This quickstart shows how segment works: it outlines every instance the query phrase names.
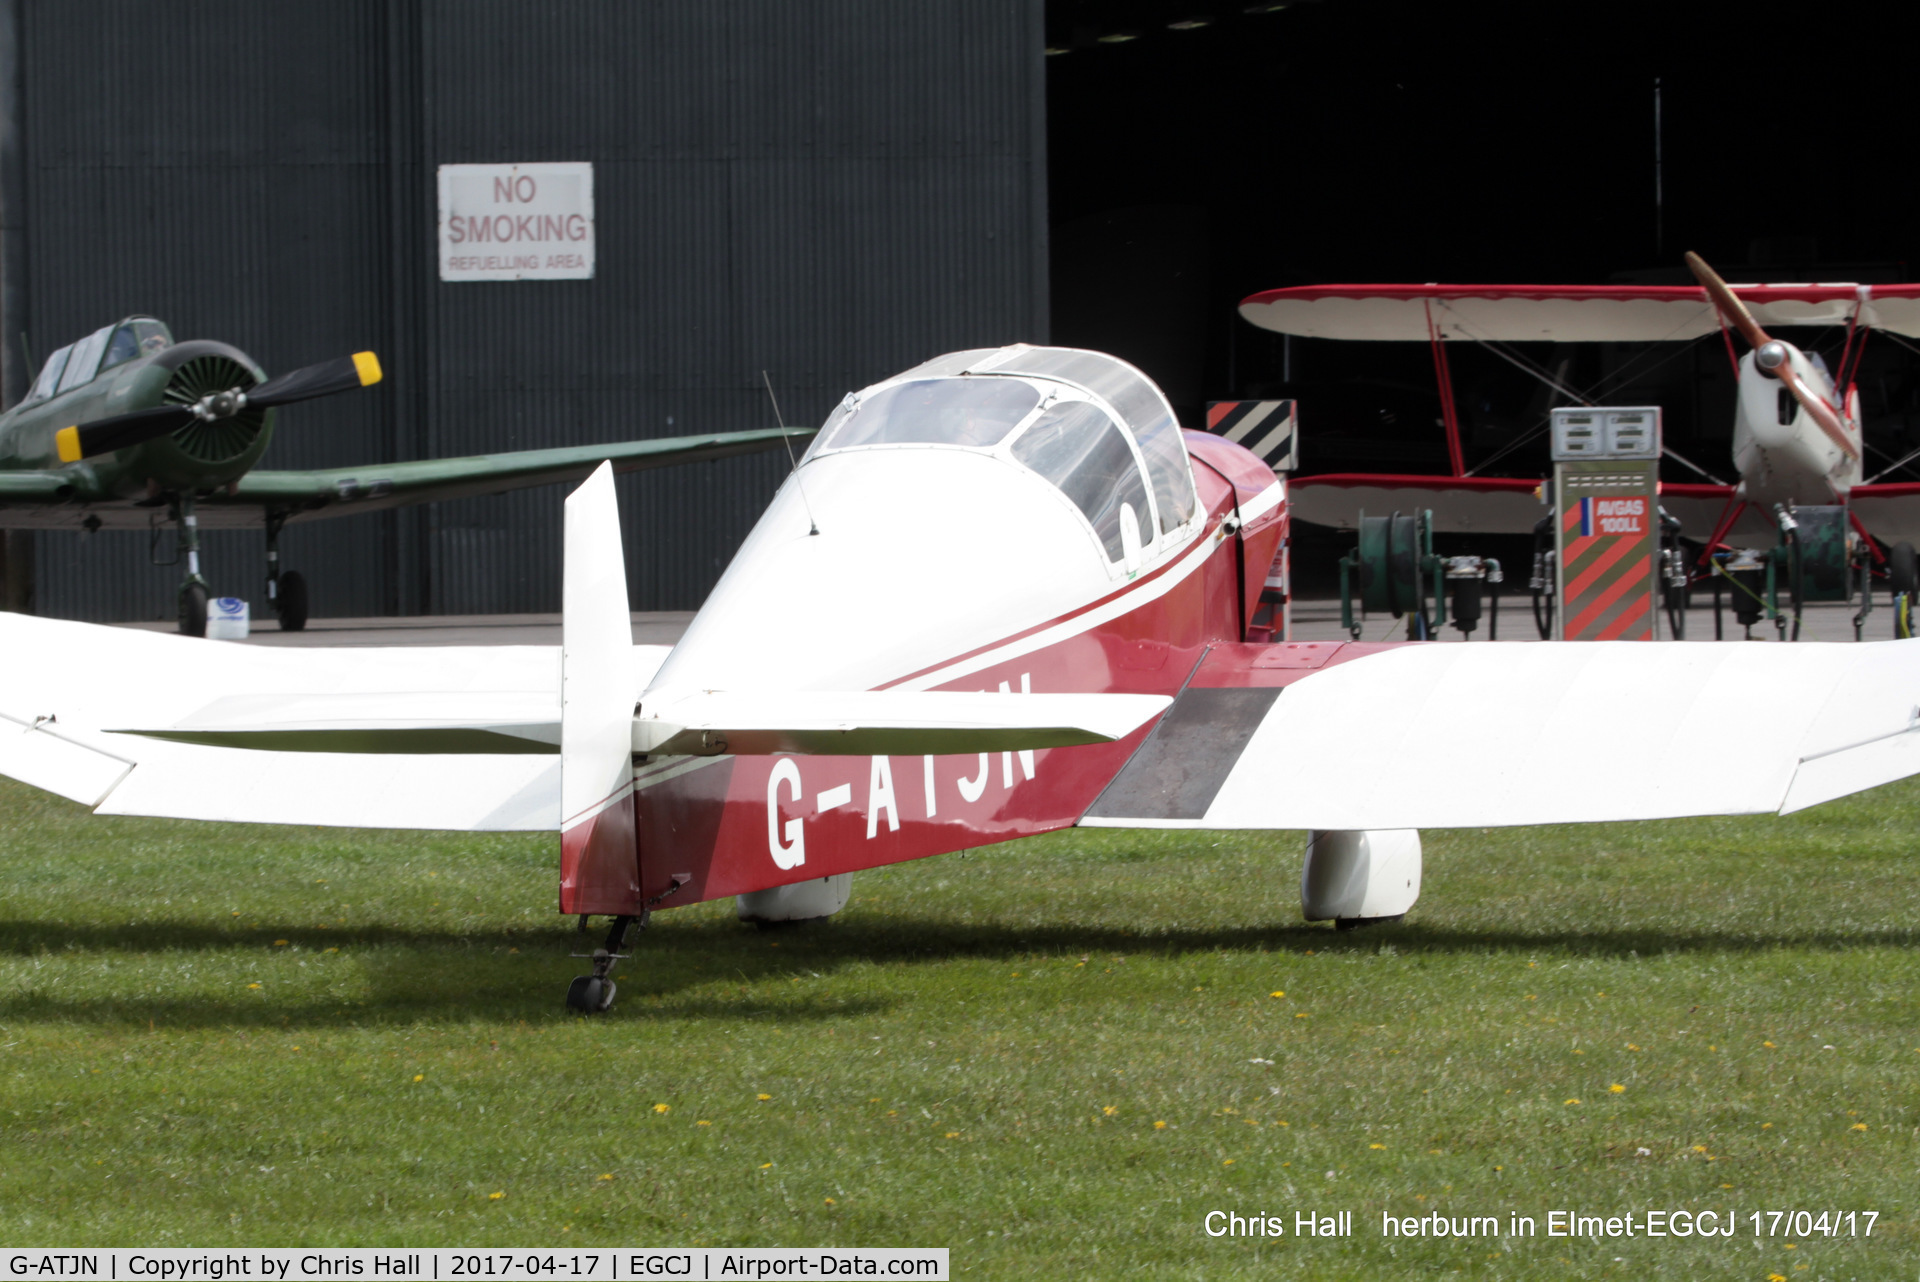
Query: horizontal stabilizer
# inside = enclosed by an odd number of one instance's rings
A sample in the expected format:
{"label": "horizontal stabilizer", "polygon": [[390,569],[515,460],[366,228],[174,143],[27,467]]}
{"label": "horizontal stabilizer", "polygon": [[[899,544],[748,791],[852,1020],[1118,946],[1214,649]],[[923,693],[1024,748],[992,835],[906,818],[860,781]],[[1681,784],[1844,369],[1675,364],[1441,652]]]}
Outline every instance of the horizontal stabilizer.
{"label": "horizontal stabilizer", "polygon": [[896,754],[956,754],[1048,748],[1115,741],[1135,731],[1170,705],[1164,696],[1117,694],[1035,694],[920,691],[869,692],[705,692],[659,702],[644,700],[634,724],[634,751],[644,753],[713,755],[778,753],[879,755]]}
{"label": "horizontal stabilizer", "polygon": [[[1035,749],[1108,742],[1130,734],[1169,706],[1163,696],[1106,694],[1026,694],[884,691],[783,693],[709,692],[672,699],[655,715],[650,702],[632,722],[633,752],[684,755],[796,753],[873,755],[970,753]],[[553,754],[560,744],[555,695],[543,692],[493,693],[486,700],[484,717],[473,716],[473,699],[458,693],[233,696],[215,701],[170,726],[117,729],[115,733],[203,746],[271,751],[370,754]]]}
{"label": "horizontal stabilizer", "polygon": [[217,747],[289,752],[437,754],[556,754],[559,750],[559,705],[554,692],[495,692],[487,694],[483,715],[476,716],[476,698],[465,692],[312,694],[306,695],[258,694],[220,698],[170,727],[120,728],[112,731],[175,742]]}

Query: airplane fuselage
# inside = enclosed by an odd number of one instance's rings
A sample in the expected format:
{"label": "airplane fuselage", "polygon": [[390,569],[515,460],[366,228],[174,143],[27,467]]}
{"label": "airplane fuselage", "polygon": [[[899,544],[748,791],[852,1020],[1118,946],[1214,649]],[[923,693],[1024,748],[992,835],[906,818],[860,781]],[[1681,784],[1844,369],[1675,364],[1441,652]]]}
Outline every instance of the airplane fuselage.
{"label": "airplane fuselage", "polygon": [[265,372],[246,354],[224,343],[192,340],[136,356],[64,390],[29,398],[0,416],[0,470],[53,470],[71,479],[71,490],[62,497],[77,503],[158,497],[163,494],[209,492],[231,484],[257,464],[272,439],[274,410],[246,411],[219,424],[196,425],[79,462],[62,462],[54,437],[62,429],[202,395],[199,384],[233,380],[244,386],[262,382]]}
{"label": "airplane fuselage", "polygon": [[1812,393],[1841,411],[1842,426],[1852,447],[1851,453],[1827,435],[1782,382],[1759,369],[1754,351],[1740,358],[1732,457],[1738,473],[1741,497],[1768,509],[1777,504],[1815,505],[1845,503],[1851,490],[1862,481],[1862,447],[1856,403],[1841,406],[1828,371],[1792,345],[1784,345],[1795,374]]}
{"label": "airplane fuselage", "polygon": [[[1252,453],[1206,433],[1183,433],[1193,463],[1189,516],[1139,522],[1147,538],[1117,546],[1058,488],[1005,450],[886,444],[835,450],[831,423],[818,447],[781,489],[682,638],[640,697],[641,710],[687,691],[903,690],[1174,694],[1193,684],[1247,685],[1247,628],[1288,523],[1285,483]],[[573,913],[633,914],[655,900],[673,907],[1068,827],[1084,815],[1150,731],[1145,727],[1120,741],[1066,748],[953,756],[665,756],[637,760],[634,773],[638,884],[563,857],[561,909]]]}

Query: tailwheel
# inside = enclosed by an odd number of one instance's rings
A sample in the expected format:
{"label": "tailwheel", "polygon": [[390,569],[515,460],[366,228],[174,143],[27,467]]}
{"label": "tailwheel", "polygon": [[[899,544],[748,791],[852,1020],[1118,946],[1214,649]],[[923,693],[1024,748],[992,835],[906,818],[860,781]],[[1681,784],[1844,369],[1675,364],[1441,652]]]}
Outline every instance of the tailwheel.
{"label": "tailwheel", "polygon": [[591,974],[576,977],[569,986],[565,1003],[569,1009],[585,1014],[601,1014],[611,1008],[616,992],[616,985],[609,975],[614,963],[628,956],[623,951],[629,929],[636,920],[635,916],[616,916],[613,921],[604,945],[589,955],[594,966]]}
{"label": "tailwheel", "polygon": [[196,580],[190,580],[180,587],[178,602],[178,627],[181,635],[193,637],[204,637],[206,633],[209,595],[206,585]]}
{"label": "tailwheel", "polygon": [[588,1014],[602,1013],[611,1007],[616,991],[616,985],[611,979],[595,975],[583,975],[575,978],[571,983],[567,992],[566,1003],[569,1009]]}

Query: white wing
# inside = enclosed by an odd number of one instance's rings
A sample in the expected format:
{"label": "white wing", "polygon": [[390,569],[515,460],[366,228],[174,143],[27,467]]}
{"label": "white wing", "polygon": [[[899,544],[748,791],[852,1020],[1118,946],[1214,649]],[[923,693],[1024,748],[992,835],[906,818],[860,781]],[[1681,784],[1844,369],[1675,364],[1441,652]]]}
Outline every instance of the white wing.
{"label": "white wing", "polygon": [[[1920,640],[1866,644],[1581,643],[1408,646],[1323,669],[1281,690],[1187,691],[1082,822],[1094,826],[1284,829],[1382,829],[1493,826],[1790,811],[1920,772]],[[1214,721],[1212,734],[1181,732],[1198,715]]]}

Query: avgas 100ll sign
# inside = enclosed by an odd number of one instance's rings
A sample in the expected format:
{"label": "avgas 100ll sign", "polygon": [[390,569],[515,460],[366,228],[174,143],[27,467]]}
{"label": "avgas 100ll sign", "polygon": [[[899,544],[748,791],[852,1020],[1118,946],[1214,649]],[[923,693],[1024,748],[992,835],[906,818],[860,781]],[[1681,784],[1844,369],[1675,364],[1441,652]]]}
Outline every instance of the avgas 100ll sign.
{"label": "avgas 100ll sign", "polygon": [[593,179],[591,162],[548,162],[512,164],[449,164],[438,167],[439,277],[445,281],[484,281],[593,278],[595,262]]}

